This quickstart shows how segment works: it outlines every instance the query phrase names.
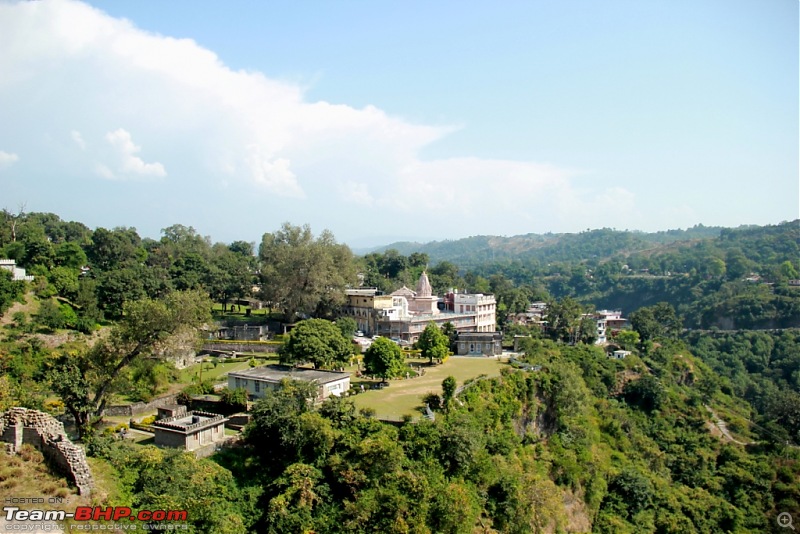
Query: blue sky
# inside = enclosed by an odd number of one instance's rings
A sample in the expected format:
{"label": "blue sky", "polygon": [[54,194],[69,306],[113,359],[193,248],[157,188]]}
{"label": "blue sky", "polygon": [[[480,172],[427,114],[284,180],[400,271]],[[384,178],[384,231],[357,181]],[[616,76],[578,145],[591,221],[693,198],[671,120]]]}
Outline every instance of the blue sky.
{"label": "blue sky", "polygon": [[403,2],[169,2],[44,0],[0,5],[0,207],[47,211],[94,226],[135,226],[143,236],[158,237],[160,229],[175,223],[190,225],[217,241],[252,240],[288,221],[332,230],[338,239],[359,247],[402,239],[445,239],[473,235],[569,232],[602,227],[649,230],[705,225],[767,224],[798,218],[798,3],[790,0],[725,1]]}

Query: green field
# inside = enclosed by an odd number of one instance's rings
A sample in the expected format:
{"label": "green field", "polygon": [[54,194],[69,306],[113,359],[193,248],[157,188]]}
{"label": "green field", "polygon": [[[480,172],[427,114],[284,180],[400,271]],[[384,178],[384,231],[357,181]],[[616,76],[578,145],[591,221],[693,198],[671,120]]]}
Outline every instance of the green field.
{"label": "green field", "polygon": [[[399,420],[402,416],[407,414],[416,418],[421,415],[420,408],[422,407],[421,398],[426,394],[431,392],[441,394],[441,383],[448,376],[453,375],[460,387],[467,380],[483,374],[490,376],[498,376],[502,367],[508,365],[493,358],[475,357],[450,357],[444,364],[427,368],[424,376],[407,380],[391,380],[389,387],[379,390],[369,390],[352,398],[358,408],[371,408],[375,410],[377,417],[386,419]],[[379,383],[366,381],[365,387]],[[356,387],[361,382],[355,381]]]}
{"label": "green field", "polygon": [[[243,362],[225,363],[219,362],[215,365],[211,362],[217,358],[207,357],[209,361],[202,364],[202,380],[220,381],[223,374],[234,371],[242,371],[250,368],[248,361]],[[187,367],[180,371],[179,383],[187,385],[194,383],[199,377],[201,364],[198,363]],[[256,361],[258,366],[278,363],[278,359],[265,359],[257,358]]]}

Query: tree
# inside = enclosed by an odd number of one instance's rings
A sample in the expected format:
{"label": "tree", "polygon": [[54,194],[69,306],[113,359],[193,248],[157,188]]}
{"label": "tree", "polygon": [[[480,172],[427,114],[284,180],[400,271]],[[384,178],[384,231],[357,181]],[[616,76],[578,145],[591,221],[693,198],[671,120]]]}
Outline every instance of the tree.
{"label": "tree", "polygon": [[381,377],[385,381],[390,378],[401,376],[405,369],[404,358],[402,351],[396,344],[387,338],[383,337],[379,337],[371,345],[364,354],[364,363],[367,374],[374,375]]}
{"label": "tree", "polygon": [[446,411],[454,398],[457,386],[456,380],[453,376],[449,376],[444,379],[442,383],[443,397],[443,403]]}
{"label": "tree", "polygon": [[262,292],[271,303],[283,311],[285,321],[293,322],[297,313],[319,316],[326,314],[345,302],[344,289],[349,284],[354,284],[356,280],[355,265],[351,251],[346,245],[337,243],[332,233],[326,230],[315,240],[308,225],[297,227],[285,222],[280,231],[264,234],[259,250],[259,257],[261,264]]}
{"label": "tree", "polygon": [[4,314],[7,309],[11,306],[14,301],[21,297],[24,291],[24,282],[20,281],[14,281],[11,271],[0,269],[0,317]]}
{"label": "tree", "polygon": [[353,318],[349,317],[341,317],[336,319],[335,323],[342,333],[343,337],[350,338],[356,333],[358,327],[356,322]]}
{"label": "tree", "polygon": [[634,331],[638,333],[641,339],[642,343],[654,340],[661,337],[669,337],[674,338],[680,333],[682,326],[682,321],[676,314],[674,308],[669,304],[664,301],[653,306],[641,308],[630,314],[630,322]]}
{"label": "tree", "polygon": [[351,341],[343,336],[341,330],[333,323],[325,319],[309,319],[300,322],[290,331],[288,338],[280,352],[280,362],[286,364],[295,364],[311,363],[316,368],[342,367],[348,363],[352,354]]}
{"label": "tree", "polygon": [[65,326],[65,320],[58,304],[52,299],[48,298],[41,302],[36,318],[38,323],[50,330],[56,330]]}
{"label": "tree", "polygon": [[177,335],[197,329],[210,321],[210,303],[205,295],[198,292],[174,292],[162,300],[145,299],[126,303],[124,316],[105,339],[99,342],[86,352],[62,355],[56,362],[49,375],[51,386],[56,394],[60,396],[66,408],[74,418],[80,435],[87,435],[93,420],[102,416],[110,396],[121,389],[126,381],[124,371],[133,364],[144,359],[160,359]]}
{"label": "tree", "polygon": [[560,301],[553,302],[548,304],[547,311],[545,318],[547,322],[547,328],[546,332],[551,339],[568,343],[575,343],[580,333],[581,319],[582,309],[579,303],[570,297],[566,297]]}
{"label": "tree", "polygon": [[629,350],[633,350],[639,344],[640,338],[639,334],[635,331],[631,330],[622,330],[613,335],[613,341],[617,343],[622,349]]}
{"label": "tree", "polygon": [[423,357],[428,357],[431,364],[434,359],[445,360],[449,353],[449,338],[431,321],[423,331],[416,343],[416,348],[420,350]]}

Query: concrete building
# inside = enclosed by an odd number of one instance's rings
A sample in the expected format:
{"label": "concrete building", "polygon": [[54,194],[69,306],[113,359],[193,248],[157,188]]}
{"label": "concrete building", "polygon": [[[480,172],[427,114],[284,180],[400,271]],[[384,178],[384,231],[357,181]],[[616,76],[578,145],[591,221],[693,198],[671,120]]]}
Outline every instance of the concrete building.
{"label": "concrete building", "polygon": [[378,319],[386,315],[388,310],[392,309],[394,304],[393,298],[389,295],[378,295],[377,288],[346,289],[346,303],[343,309],[343,314],[354,319],[357,324],[357,329],[371,336],[377,329],[377,325]]}
{"label": "concrete building", "polygon": [[475,324],[477,332],[494,332],[496,324],[496,302],[493,295],[455,293],[454,296],[454,311],[457,313],[474,313],[476,316]]}
{"label": "concrete building", "polygon": [[12,274],[12,279],[15,281],[33,281],[34,277],[31,275],[27,275],[25,269],[17,267],[15,260],[11,259],[0,259],[0,269],[9,270]]}
{"label": "concrete building", "polygon": [[404,286],[389,295],[378,295],[377,288],[363,288],[347,290],[347,303],[343,311],[344,315],[355,319],[359,329],[368,336],[379,335],[407,342],[414,342],[429,323],[433,323],[440,327],[446,323],[452,323],[457,332],[494,332],[496,328],[496,303],[493,295],[449,293],[442,301],[440,310],[440,298],[432,294],[432,290],[427,274],[423,272],[414,291]]}
{"label": "concrete building", "polygon": [[221,415],[198,411],[187,412],[156,421],[152,425],[154,432],[154,444],[161,446],[180,448],[189,451],[194,451],[203,447],[224,441],[224,425],[226,418]]}
{"label": "concrete building", "polygon": [[269,392],[277,389],[283,379],[299,380],[316,383],[319,387],[318,400],[323,400],[332,395],[339,396],[350,389],[350,373],[278,365],[269,365],[236,372],[228,373],[228,385],[229,389],[245,388],[250,398],[262,398]]}
{"label": "concrete building", "polygon": [[224,326],[219,328],[216,333],[216,338],[226,340],[249,341],[265,341],[270,339],[271,335],[268,326],[262,325],[235,325],[231,326]]}
{"label": "concrete building", "polygon": [[494,356],[502,354],[502,334],[498,332],[474,332],[472,333],[461,333],[458,338],[456,354],[467,356]]}

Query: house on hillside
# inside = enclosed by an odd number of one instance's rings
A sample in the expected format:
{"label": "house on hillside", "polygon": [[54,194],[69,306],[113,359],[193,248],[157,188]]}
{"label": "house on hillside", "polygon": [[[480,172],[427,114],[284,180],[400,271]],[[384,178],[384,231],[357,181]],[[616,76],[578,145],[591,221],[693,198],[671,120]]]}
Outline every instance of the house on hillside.
{"label": "house on hillside", "polygon": [[34,276],[26,274],[26,270],[22,268],[16,267],[16,261],[12,259],[0,259],[0,269],[9,270],[12,274],[12,279],[15,281],[34,281]]}
{"label": "house on hillside", "polygon": [[280,365],[269,365],[241,371],[228,373],[228,389],[244,388],[250,398],[262,398],[269,392],[278,388],[282,380],[287,379],[317,383],[319,387],[318,400],[323,400],[332,395],[339,396],[350,389],[350,374],[345,372],[330,371]]}
{"label": "house on hillside", "polygon": [[155,421],[152,425],[154,432],[154,444],[161,446],[178,448],[188,451],[194,451],[203,447],[224,441],[224,425],[226,418],[221,415],[201,411],[183,412],[176,409],[177,415]]}

